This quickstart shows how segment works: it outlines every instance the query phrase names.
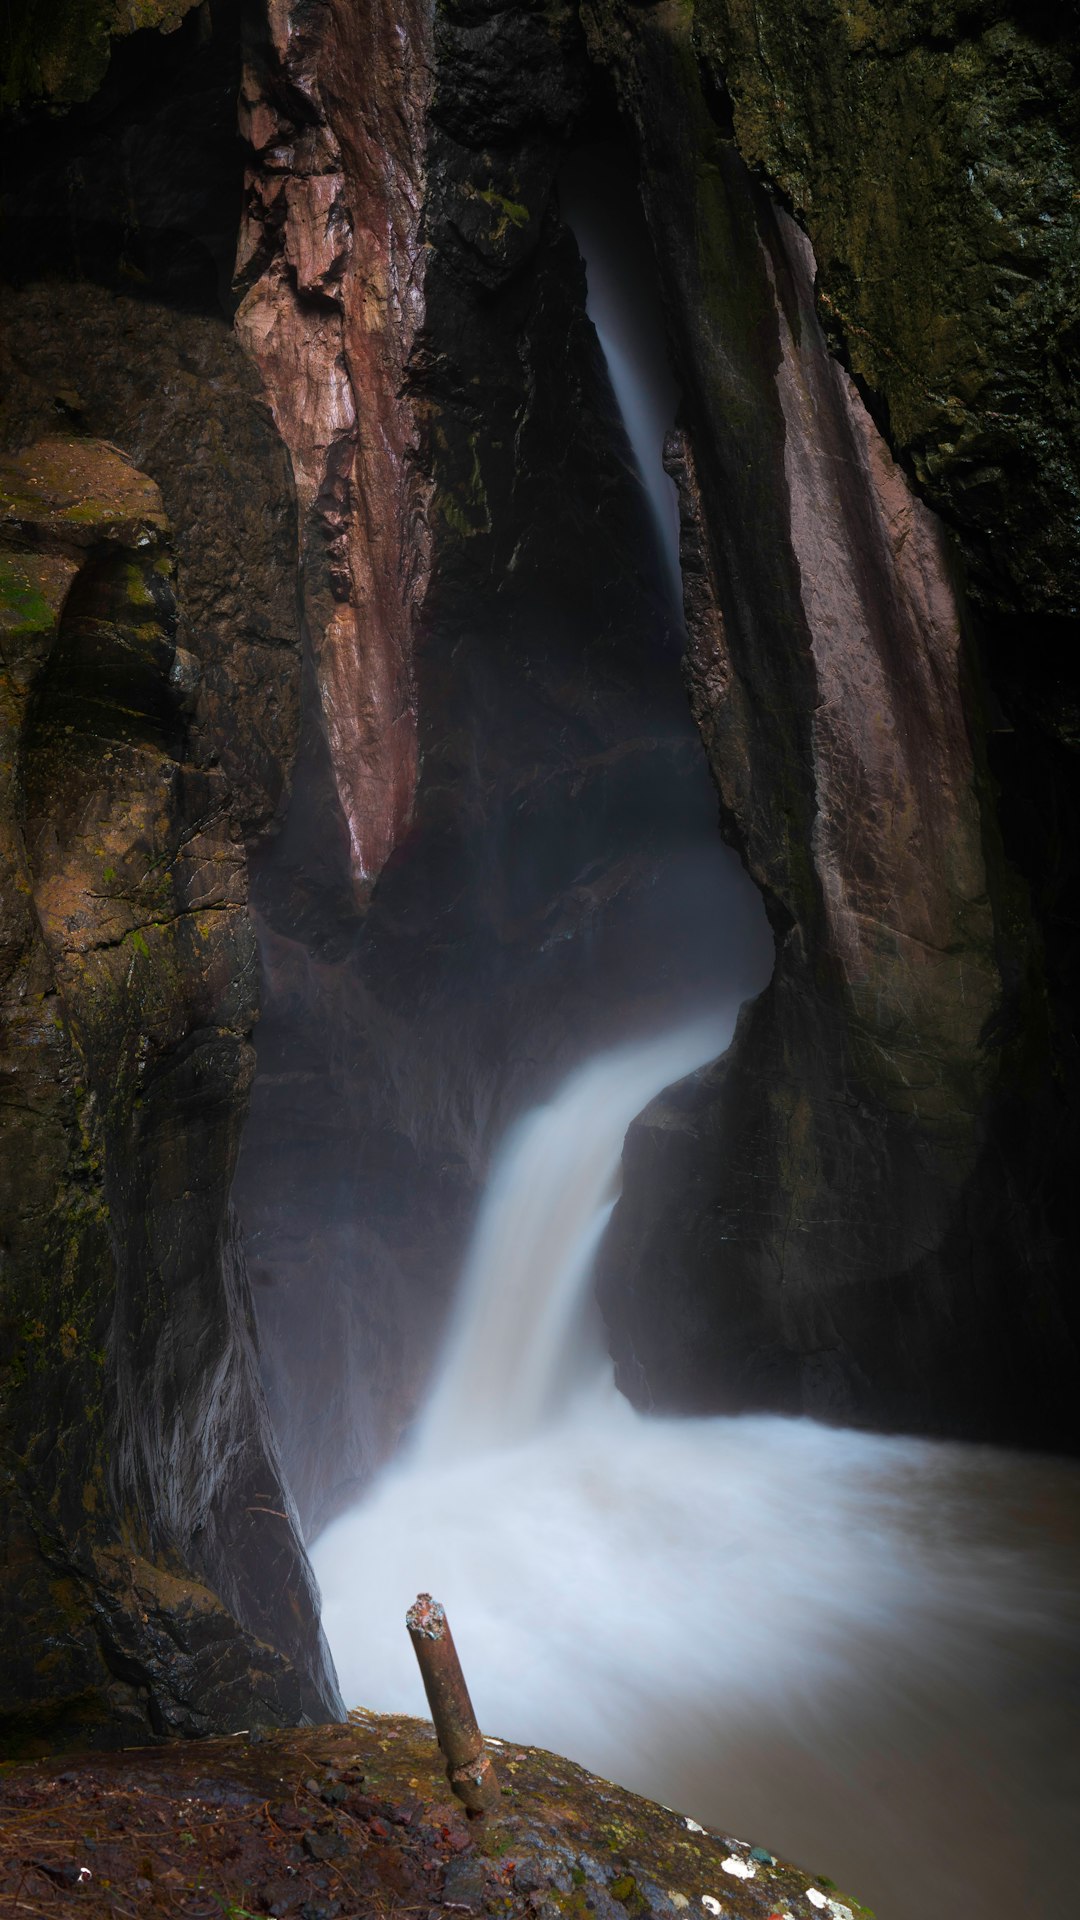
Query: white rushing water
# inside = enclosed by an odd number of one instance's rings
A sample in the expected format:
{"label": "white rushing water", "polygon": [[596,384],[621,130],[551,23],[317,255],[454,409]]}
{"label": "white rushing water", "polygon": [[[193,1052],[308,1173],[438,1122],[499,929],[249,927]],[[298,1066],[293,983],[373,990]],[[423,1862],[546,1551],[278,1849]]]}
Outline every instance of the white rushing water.
{"label": "white rushing water", "polygon": [[662,465],[663,440],[675,419],[678,390],[669,365],[659,304],[648,278],[648,242],[635,188],[617,159],[600,146],[571,157],[560,174],[560,194],[563,216],[574,232],[587,270],[587,312],[595,327],[656,530],[673,604],[681,609],[682,595],[679,555],[679,511],[677,489]]}
{"label": "white rushing water", "polygon": [[511,1134],[494,1168],[441,1373],[409,1451],[317,1543],[313,1558],[324,1596],[324,1620],[347,1700],[385,1711],[426,1712],[403,1616],[417,1590],[432,1590],[447,1607],[481,1724],[503,1737],[542,1744],[720,1829],[773,1847],[876,1907],[880,1920],[1036,1920],[1075,1911],[1076,1847],[1080,1475],[1073,1466],[973,1448],[859,1434],[781,1418],[641,1418],[617,1395],[588,1314],[590,1259],[609,1209],[626,1125],[649,1097],[726,1042],[726,1031],[700,1029],[595,1060]]}

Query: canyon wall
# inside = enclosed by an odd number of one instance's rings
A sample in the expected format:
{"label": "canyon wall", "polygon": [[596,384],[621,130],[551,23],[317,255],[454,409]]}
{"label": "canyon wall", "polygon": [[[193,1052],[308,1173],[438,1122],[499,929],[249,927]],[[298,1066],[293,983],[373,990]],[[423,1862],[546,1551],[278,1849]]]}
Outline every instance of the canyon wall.
{"label": "canyon wall", "polygon": [[249,31],[240,102],[240,127],[251,148],[237,256],[237,338],[258,367],[291,463],[300,514],[303,603],[338,802],[348,833],[352,874],[359,885],[378,874],[411,814],[417,769],[416,708],[412,669],[412,624],[429,568],[427,489],[418,464],[416,409],[407,390],[406,370],[424,311],[424,254],[419,244],[431,48],[426,6],[383,0],[358,8],[341,1],[317,13],[281,0],[268,8],[265,31]]}
{"label": "canyon wall", "polygon": [[258,970],[247,900],[247,852],[279,814],[287,791],[300,711],[296,507],[286,456],[218,298],[241,196],[234,120],[240,37],[226,10],[209,39],[196,14],[171,42],[146,34],[121,43],[101,100],[59,122],[29,117],[10,137],[19,197],[8,204],[3,369],[2,531],[4,712],[3,1505],[3,1739],[8,1750],[323,1718],[341,1709],[298,1525],[265,1408],[248,1276],[229,1193],[252,1073]]}
{"label": "canyon wall", "polygon": [[[628,1188],[606,1256],[605,1290],[624,1384],[647,1404],[772,1407],[1070,1445],[1077,1328],[1068,1272],[1068,1166],[1077,1142],[1068,931],[1061,905],[1072,858],[1049,832],[1033,847],[1027,781],[1048,790],[1057,831],[1075,808],[1075,781],[1059,714],[1032,737],[1039,690],[1061,665],[1063,615],[1075,612],[1076,552],[1064,532],[1077,482],[1064,379],[1071,222],[1069,35],[991,8],[776,9],[596,6],[585,8],[593,56],[609,68],[642,150],[642,188],[667,293],[686,430],[670,451],[681,484],[691,632],[688,680],[727,819],[766,895],[778,937],[778,974],[714,1076],[654,1109],[630,1139]],[[767,170],[822,254],[819,274],[806,238],[747,168]],[[930,520],[911,483],[955,522],[958,539]],[[975,629],[963,612],[965,577],[980,609]],[[849,368],[828,358],[822,321]],[[863,402],[892,437],[891,456]]]}

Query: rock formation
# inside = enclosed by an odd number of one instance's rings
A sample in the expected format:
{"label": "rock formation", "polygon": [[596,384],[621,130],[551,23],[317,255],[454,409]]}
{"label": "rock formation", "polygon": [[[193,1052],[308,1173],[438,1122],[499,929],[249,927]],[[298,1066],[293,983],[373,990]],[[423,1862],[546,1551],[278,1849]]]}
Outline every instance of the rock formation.
{"label": "rock formation", "polygon": [[[238,39],[207,39],[193,15],[174,43],[139,34],[116,49],[102,110],[16,131],[22,195],[8,234],[12,283],[4,288],[4,440],[17,451],[4,470],[5,884],[4,1332],[5,1741],[21,1747],[325,1716],[338,1703],[306,1560],[263,1403],[245,1263],[229,1198],[250,1079],[258,967],[247,901],[246,847],[272,823],[287,793],[300,706],[295,513],[285,456],[218,300],[219,236],[239,174],[234,139]],[[49,244],[57,277],[34,279]],[[49,208],[48,233],[27,230]]]}
{"label": "rock formation", "polygon": [[[1000,622],[1004,609],[1070,611],[1076,583],[1055,588],[1022,527],[1035,517],[1053,542],[1070,485],[1055,386],[1062,348],[1043,307],[1064,308],[1068,257],[1056,223],[1068,106],[1040,101],[1014,140],[1005,122],[1032,81],[1069,61],[1068,35],[1002,21],[1003,8],[972,8],[985,32],[930,46],[913,9],[874,9],[865,29],[829,7],[791,34],[788,10],[754,40],[744,8],[718,5],[693,18],[611,4],[585,8],[592,52],[609,66],[642,148],[642,189],[666,286],[687,431],[672,457],[682,479],[691,606],[690,689],[730,824],[765,894],[779,939],[777,976],[711,1083],[654,1112],[631,1146],[634,1178],[607,1251],[606,1295],[626,1386],[658,1404],[764,1405],[1068,1445],[1077,1336],[1065,1275],[1067,1164],[1076,1140],[1070,1016],[1058,1017],[1067,940],[1055,902],[1045,936],[1032,917],[1030,857],[1008,819],[1033,758],[1052,757],[1055,809],[1071,810],[1076,784],[1055,722],[1010,763],[995,753],[994,730],[1030,733],[1033,703],[1015,661],[1001,672]],[[916,478],[957,521],[983,621],[968,625],[954,548],[921,508],[871,424],[853,382],[827,359],[814,305],[814,261],[805,239],[749,175],[741,152],[768,165],[825,254],[816,303]],[[1018,232],[1028,231],[1047,297],[1014,307],[1016,234],[992,247],[956,212],[953,182],[962,149],[986,178],[1000,164]],[[1009,498],[992,556],[983,537],[994,460]],[[961,95],[981,75],[980,150]],[[929,112],[935,98],[968,129],[949,142]],[[894,178],[880,207],[876,143],[887,143]],[[1029,452],[1040,438],[1059,449],[1051,468],[1036,476]],[[977,454],[986,485],[969,487]]]}
{"label": "rock formation", "polygon": [[11,1741],[200,1731],[240,1717],[293,1718],[333,1707],[335,1683],[320,1641],[314,1595],[259,1388],[246,1275],[228,1198],[249,1072],[255,953],[245,910],[245,856],[223,771],[189,748],[198,661],[176,642],[176,571],[159,487],[104,441],[54,435],[34,441],[3,467],[6,1088],[3,1172],[5,1231],[5,1543],[3,1716]]}
{"label": "rock formation", "polygon": [[382,0],[358,9],[340,0],[312,21],[302,4],[270,6],[264,31],[251,35],[240,95],[240,126],[251,149],[237,259],[238,285],[247,290],[235,316],[238,337],[259,369],[291,464],[301,522],[301,580],[332,771],[357,881],[377,875],[411,814],[418,757],[411,646],[414,610],[426,584],[430,548],[425,484],[417,461],[418,423],[405,376],[424,311],[424,252],[420,244],[429,53],[424,7]]}

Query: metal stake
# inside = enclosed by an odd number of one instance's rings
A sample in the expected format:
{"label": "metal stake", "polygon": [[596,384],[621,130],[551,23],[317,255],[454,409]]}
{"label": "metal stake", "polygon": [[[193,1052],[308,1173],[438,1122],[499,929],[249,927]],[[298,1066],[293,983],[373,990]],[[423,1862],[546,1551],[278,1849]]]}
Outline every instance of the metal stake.
{"label": "metal stake", "polygon": [[477,1723],[444,1608],[428,1594],[420,1594],[406,1615],[406,1624],[414,1647],[452,1792],[464,1805],[471,1819],[486,1813],[498,1802],[500,1789]]}

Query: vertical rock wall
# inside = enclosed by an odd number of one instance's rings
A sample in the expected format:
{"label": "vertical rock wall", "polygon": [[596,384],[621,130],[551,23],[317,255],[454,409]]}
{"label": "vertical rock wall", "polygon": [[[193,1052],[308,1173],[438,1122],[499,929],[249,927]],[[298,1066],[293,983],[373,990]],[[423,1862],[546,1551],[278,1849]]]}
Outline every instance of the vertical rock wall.
{"label": "vertical rock wall", "polygon": [[258,367],[292,464],[301,516],[303,595],[333,773],[358,884],[377,875],[411,815],[417,770],[416,708],[412,657],[414,617],[426,586],[429,558],[427,490],[417,462],[417,416],[405,376],[424,311],[424,253],[419,243],[431,51],[428,14],[421,0],[404,8],[385,0],[358,9],[340,0],[318,13],[278,0],[268,8],[265,32],[251,34],[241,96],[241,126],[251,149],[237,263],[239,282],[248,289],[236,317],[238,336]]}
{"label": "vertical rock wall", "polygon": [[171,41],[136,34],[117,49],[100,94],[61,120],[29,116],[9,132],[0,434],[6,447],[0,552],[3,598],[4,1091],[1,1136],[3,1370],[0,1421],[5,1549],[0,1605],[6,1650],[0,1729],[9,1750],[323,1717],[340,1709],[303,1547],[266,1414],[246,1268],[229,1198],[251,1072],[258,969],[247,904],[247,843],[265,833],[284,803],[296,737],[299,687],[295,513],[285,455],[219,304],[222,233],[240,210],[234,107],[241,63],[234,10],[192,16]]}
{"label": "vertical rock wall", "polygon": [[[662,269],[684,398],[685,435],[671,450],[683,493],[692,696],[730,823],[768,900],[780,943],[777,976],[716,1075],[652,1111],[631,1138],[628,1189],[608,1250],[605,1289],[625,1381],[642,1400],[702,1406],[762,1404],[906,1425],[1067,1440],[1076,1336],[1065,1282],[1065,1139],[1075,1137],[1075,1111],[1049,1053],[1037,931],[1021,877],[1006,861],[988,765],[986,685],[958,597],[958,559],[890,457],[849,378],[828,355],[815,306],[814,262],[806,240],[746,170],[717,53],[723,9],[627,8],[613,2],[586,8],[592,54],[609,68],[641,146],[645,200]],[[816,13],[792,24],[786,10],[775,41],[800,84],[836,51]],[[784,127],[787,96],[745,21],[733,80],[769,94]],[[872,157],[851,144],[846,202],[874,221]],[[826,132],[805,152],[806,179],[835,187]],[[1037,1173],[1018,1118],[1025,1099],[1034,1128],[1050,1124],[1043,1170]],[[918,268],[883,215],[875,235],[893,232],[895,288]],[[911,223],[927,214],[913,178]]]}
{"label": "vertical rock wall", "polygon": [[6,1745],[123,1738],[316,1715],[334,1706],[335,1681],[318,1632],[314,1591],[281,1477],[258,1377],[246,1275],[229,1210],[229,1190],[248,1080],[255,977],[243,848],[222,770],[189,748],[197,662],[176,644],[176,569],[159,488],[113,448],[89,436],[37,440],[3,467],[5,738],[5,1122],[0,1163],[5,1223],[3,1459],[7,1553],[0,1599],[7,1650],[0,1715]]}
{"label": "vertical rock wall", "polygon": [[1076,268],[1080,220],[1077,184],[1079,18],[1071,0],[860,0],[821,0],[795,10],[775,0],[702,0],[694,9],[694,40],[706,82],[729,96],[735,138],[747,163],[764,172],[807,227],[820,268],[819,309],[827,329],[908,463],[924,497],[957,528],[972,562],[970,583],[980,604],[1017,615],[1076,615],[1080,480],[1077,467]]}

